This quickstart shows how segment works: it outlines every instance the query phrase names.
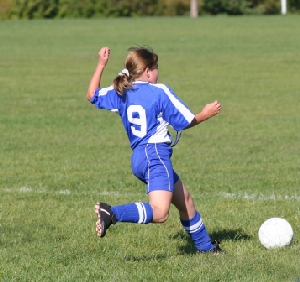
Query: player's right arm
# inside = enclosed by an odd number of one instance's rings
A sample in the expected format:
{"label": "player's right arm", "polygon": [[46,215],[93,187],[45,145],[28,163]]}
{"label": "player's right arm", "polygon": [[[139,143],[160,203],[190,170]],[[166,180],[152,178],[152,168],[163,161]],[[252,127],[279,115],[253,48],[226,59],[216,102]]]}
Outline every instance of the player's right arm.
{"label": "player's right arm", "polygon": [[192,121],[189,126],[188,126],[184,129],[187,129],[199,124],[204,121],[220,113],[221,109],[221,105],[217,100],[212,103],[206,105],[200,113],[196,114],[195,115],[194,119]]}
{"label": "player's right arm", "polygon": [[108,47],[102,47],[98,54],[98,63],[95,70],[90,82],[87,92],[86,96],[89,101],[93,96],[96,89],[100,87],[100,83],[102,74],[107,62],[108,62],[109,57],[110,53],[110,48]]}

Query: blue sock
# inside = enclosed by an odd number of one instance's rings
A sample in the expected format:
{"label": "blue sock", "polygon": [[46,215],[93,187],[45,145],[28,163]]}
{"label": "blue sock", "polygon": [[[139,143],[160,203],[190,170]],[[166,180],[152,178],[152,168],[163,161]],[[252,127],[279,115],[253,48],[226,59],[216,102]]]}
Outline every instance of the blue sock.
{"label": "blue sock", "polygon": [[211,243],[211,241],[210,237],[208,234],[205,227],[204,223],[203,223],[199,213],[196,210],[196,213],[194,217],[189,220],[181,220],[181,222],[185,230],[190,236],[190,237],[193,241],[197,250],[206,251],[216,247]]}
{"label": "blue sock", "polygon": [[153,218],[153,210],[150,204],[146,203],[138,202],[140,203],[131,203],[123,205],[115,206],[111,207],[112,212],[116,215],[116,218],[118,222],[127,222],[145,224],[152,222]]}

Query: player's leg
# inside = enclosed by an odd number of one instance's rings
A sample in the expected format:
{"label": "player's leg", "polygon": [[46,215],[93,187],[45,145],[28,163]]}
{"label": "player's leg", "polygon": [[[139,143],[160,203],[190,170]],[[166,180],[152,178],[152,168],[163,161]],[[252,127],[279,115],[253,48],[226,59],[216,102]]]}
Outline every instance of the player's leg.
{"label": "player's leg", "polygon": [[105,236],[107,227],[116,222],[126,222],[146,224],[151,222],[162,223],[168,218],[169,209],[172,197],[174,186],[173,170],[170,158],[172,151],[168,145],[148,144],[147,146],[141,149],[137,149],[133,152],[132,159],[132,170],[135,176],[145,183],[147,184],[146,190],[149,199],[149,203],[141,202],[125,204],[112,207],[104,203],[100,203],[96,204],[95,209],[98,218],[96,224],[96,231],[100,237]]}
{"label": "player's leg", "polygon": [[95,205],[95,211],[98,218],[96,224],[96,230],[97,234],[101,237],[105,236],[107,230],[111,224],[116,224],[116,222],[126,222],[143,224],[147,224],[151,222],[156,223],[161,223],[165,222],[168,218],[169,210],[172,198],[172,192],[160,190],[156,190],[148,193],[149,203],[142,202],[130,203],[111,207],[105,203],[99,203]]}
{"label": "player's leg", "polygon": [[144,203],[140,202],[121,205],[112,207],[104,203],[99,203],[95,205],[95,211],[98,218],[96,224],[96,231],[99,236],[103,238],[106,234],[106,231],[111,224],[116,224],[116,222],[125,222],[145,224],[152,222],[153,223],[163,223],[168,219],[169,211],[170,206],[173,194],[172,192],[160,190],[156,190],[149,193],[148,194],[149,203]]}
{"label": "player's leg", "polygon": [[196,247],[199,252],[206,252],[210,251],[216,254],[223,252],[219,247],[219,242],[217,241],[212,242],[210,237],[208,234],[199,212],[195,208],[194,202],[184,184],[183,184],[180,179],[174,184],[174,191],[172,200],[172,204],[178,209],[181,222],[185,230],[193,241]]}
{"label": "player's leg", "polygon": [[178,180],[175,184],[174,187],[174,191],[172,200],[172,204],[178,209],[180,218],[182,220],[188,220],[194,216],[196,212],[193,199],[191,197],[183,182],[178,178]]}
{"label": "player's leg", "polygon": [[173,193],[168,191],[158,190],[156,190],[149,193],[148,194],[149,204],[150,204],[153,210],[153,218],[152,222],[155,223],[163,223],[168,219],[170,206],[173,195]]}
{"label": "player's leg", "polygon": [[147,174],[146,172],[145,177],[147,184],[147,191],[149,203],[153,210],[153,223],[161,223],[165,222],[168,218],[170,206],[172,200],[174,188],[174,173],[172,163],[170,158],[172,154],[172,148],[165,144],[154,144],[146,146],[147,166]]}
{"label": "player's leg", "polygon": [[143,224],[147,224],[152,222],[153,216],[153,209],[149,203],[141,202],[137,202],[113,206],[101,202],[95,205],[95,212],[97,215],[96,230],[97,234],[101,237],[105,236],[107,230],[111,224],[116,224],[116,222],[126,222]]}
{"label": "player's leg", "polygon": [[149,193],[148,194],[149,203],[138,202],[125,204],[111,207],[105,203],[99,203],[95,205],[95,211],[98,218],[96,224],[96,230],[97,234],[101,237],[105,236],[107,230],[111,224],[116,224],[116,222],[125,222],[145,224],[152,222],[155,223],[163,223],[168,219],[169,211],[170,206],[173,194],[172,192],[160,190],[156,190]]}

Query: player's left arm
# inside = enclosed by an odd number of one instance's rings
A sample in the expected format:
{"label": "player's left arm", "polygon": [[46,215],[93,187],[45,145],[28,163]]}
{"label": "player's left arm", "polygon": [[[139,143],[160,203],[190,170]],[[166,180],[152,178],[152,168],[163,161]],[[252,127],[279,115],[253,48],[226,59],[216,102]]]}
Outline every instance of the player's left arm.
{"label": "player's left arm", "polygon": [[105,68],[109,58],[110,52],[110,48],[108,47],[102,47],[98,54],[98,63],[95,70],[90,82],[87,92],[86,96],[89,101],[93,96],[96,89],[100,87],[100,83],[102,74],[104,69]]}
{"label": "player's left arm", "polygon": [[206,105],[201,112],[197,113],[194,118],[190,124],[190,125],[185,128],[186,129],[193,127],[210,118],[220,113],[222,107],[220,103],[217,100],[212,103]]}

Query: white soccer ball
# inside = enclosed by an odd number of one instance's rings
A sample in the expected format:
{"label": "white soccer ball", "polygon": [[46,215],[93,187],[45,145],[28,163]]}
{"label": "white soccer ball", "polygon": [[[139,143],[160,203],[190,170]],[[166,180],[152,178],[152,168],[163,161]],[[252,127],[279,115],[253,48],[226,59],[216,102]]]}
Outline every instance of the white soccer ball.
{"label": "white soccer ball", "polygon": [[263,246],[268,249],[277,248],[281,248],[291,244],[291,243],[293,239],[293,230],[290,224],[285,219],[279,218],[271,218],[267,220],[261,225],[261,226],[259,230],[258,235],[260,241]]}

